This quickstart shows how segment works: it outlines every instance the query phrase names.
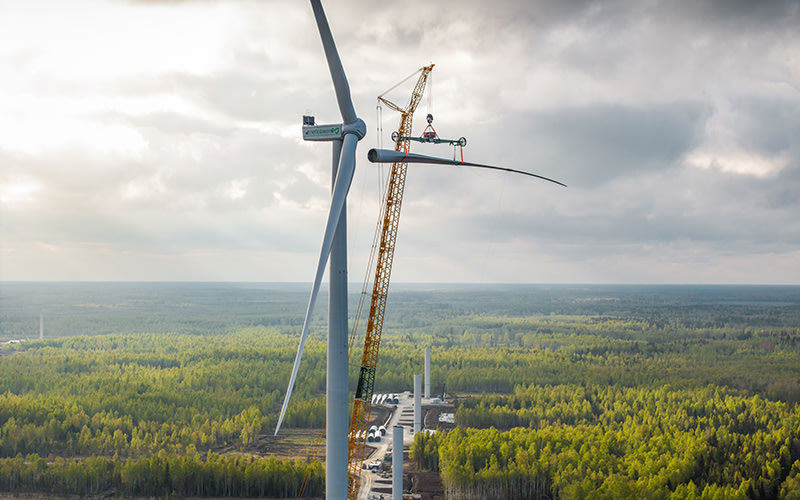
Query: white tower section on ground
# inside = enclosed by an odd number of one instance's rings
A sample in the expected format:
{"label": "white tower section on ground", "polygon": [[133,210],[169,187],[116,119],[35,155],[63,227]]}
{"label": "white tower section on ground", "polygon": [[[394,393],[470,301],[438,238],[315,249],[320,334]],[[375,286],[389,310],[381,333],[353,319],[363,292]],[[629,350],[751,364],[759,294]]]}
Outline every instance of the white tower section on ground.
{"label": "white tower section on ground", "polygon": [[424,378],[424,398],[430,398],[431,376],[431,351],[430,347],[426,347],[424,352],[425,352]]}
{"label": "white tower section on ground", "polygon": [[403,484],[403,451],[404,429],[402,426],[393,426],[393,435],[392,470],[392,498],[395,500],[402,500]]}
{"label": "white tower section on ground", "polygon": [[421,375],[416,373],[414,376],[414,417],[413,430],[414,434],[420,432],[421,428],[421,394],[422,390]]}

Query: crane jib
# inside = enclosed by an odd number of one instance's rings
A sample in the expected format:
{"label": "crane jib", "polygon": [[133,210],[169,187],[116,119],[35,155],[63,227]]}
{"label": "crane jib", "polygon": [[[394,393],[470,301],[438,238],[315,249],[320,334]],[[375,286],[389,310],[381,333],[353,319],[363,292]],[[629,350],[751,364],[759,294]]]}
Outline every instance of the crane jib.
{"label": "crane jib", "polygon": [[[386,197],[377,229],[380,235],[375,267],[375,275],[372,281],[373,289],[370,300],[369,317],[364,343],[361,368],[357,389],[353,403],[348,444],[348,499],[353,500],[357,497],[360,482],[361,466],[364,454],[369,423],[377,362],[389,284],[406,175],[406,164],[396,162],[392,167],[386,190]],[[390,106],[401,113],[401,117],[399,130],[404,134],[410,134],[414,112],[422,96],[428,76],[434,65],[430,65],[422,68],[408,105],[405,109]],[[402,147],[400,142],[396,142],[395,146],[398,150]],[[368,280],[365,285],[365,292],[368,285]],[[362,303],[357,309],[361,311]],[[362,292],[362,300],[366,294]],[[358,313],[354,330],[357,325]]]}

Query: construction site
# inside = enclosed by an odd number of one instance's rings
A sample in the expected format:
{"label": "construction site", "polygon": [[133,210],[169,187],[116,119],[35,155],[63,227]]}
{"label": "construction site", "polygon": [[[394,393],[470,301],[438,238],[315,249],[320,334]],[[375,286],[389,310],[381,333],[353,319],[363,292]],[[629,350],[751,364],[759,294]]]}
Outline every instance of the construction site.
{"label": "construction site", "polygon": [[[376,394],[371,409],[371,415],[360,470],[360,491],[357,498],[364,500],[391,499],[394,481],[394,442],[392,429],[403,428],[402,465],[402,496],[407,499],[432,500],[445,498],[440,473],[419,470],[409,458],[409,448],[416,432],[431,432],[446,431],[455,427],[453,419],[455,408],[452,400],[446,400],[440,397],[429,397],[421,398],[419,431],[415,428],[414,394],[410,390],[399,394]],[[264,456],[274,456],[287,459],[312,460],[322,458],[318,456],[321,449],[320,433],[306,429],[288,429],[278,437],[262,435],[252,449],[252,453]]]}

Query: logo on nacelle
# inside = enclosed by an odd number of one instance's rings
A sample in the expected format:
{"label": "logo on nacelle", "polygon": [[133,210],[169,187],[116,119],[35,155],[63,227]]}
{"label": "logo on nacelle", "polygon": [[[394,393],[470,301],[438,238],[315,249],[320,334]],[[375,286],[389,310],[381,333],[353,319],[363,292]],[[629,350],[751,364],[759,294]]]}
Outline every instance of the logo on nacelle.
{"label": "logo on nacelle", "polygon": [[342,137],[342,125],[323,125],[303,126],[303,139],[306,140],[319,141],[339,139]]}

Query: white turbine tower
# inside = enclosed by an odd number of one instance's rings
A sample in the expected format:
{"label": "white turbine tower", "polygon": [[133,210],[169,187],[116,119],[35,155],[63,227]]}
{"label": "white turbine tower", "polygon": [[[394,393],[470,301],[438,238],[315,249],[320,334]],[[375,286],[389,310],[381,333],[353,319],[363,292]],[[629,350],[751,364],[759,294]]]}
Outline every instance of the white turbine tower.
{"label": "white turbine tower", "polygon": [[330,255],[329,287],[329,327],[327,351],[326,461],[326,499],[331,500],[343,500],[347,499],[348,431],[348,353],[346,223],[346,199],[354,173],[357,142],[366,135],[366,125],[356,114],[352,101],[348,83],[320,0],[310,0],[327,61],[343,123],[328,125],[315,125],[313,117],[304,117],[303,140],[332,141],[332,196],[317,268],[308,304],[298,349],[287,391],[280,414],[275,433],[279,431],[295,382],[299,365],[308,335],[310,319],[314,308],[327,261]]}

